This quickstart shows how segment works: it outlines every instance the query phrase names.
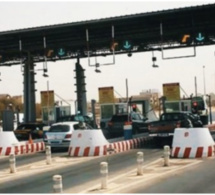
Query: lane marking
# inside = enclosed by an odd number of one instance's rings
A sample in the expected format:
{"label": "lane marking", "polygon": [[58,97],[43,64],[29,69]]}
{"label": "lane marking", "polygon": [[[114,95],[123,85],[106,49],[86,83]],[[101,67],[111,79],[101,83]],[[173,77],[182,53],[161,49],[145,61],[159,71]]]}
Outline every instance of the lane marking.
{"label": "lane marking", "polygon": [[141,183],[145,185],[151,181],[151,180],[166,176],[175,172],[200,163],[204,161],[197,159],[170,159],[170,166],[166,167],[162,166],[163,163],[163,159],[158,159],[148,164],[143,166],[143,175],[141,176],[137,176],[137,170],[136,168],[130,171],[123,174],[121,174],[108,180],[108,188],[106,189],[101,189],[101,184],[98,184],[94,186],[80,192],[78,192],[82,194],[99,192],[108,193],[121,193],[121,190],[126,190],[124,189],[130,188]]}

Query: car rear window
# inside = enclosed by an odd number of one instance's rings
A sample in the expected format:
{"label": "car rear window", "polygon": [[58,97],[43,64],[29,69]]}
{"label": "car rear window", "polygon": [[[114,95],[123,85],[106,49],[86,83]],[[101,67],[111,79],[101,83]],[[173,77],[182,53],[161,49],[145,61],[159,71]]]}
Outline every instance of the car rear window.
{"label": "car rear window", "polygon": [[80,121],[84,122],[84,117],[80,115],[73,115],[69,116],[64,116],[59,118],[58,121],[59,122],[74,121]]}
{"label": "car rear window", "polygon": [[166,114],[162,115],[162,120],[171,121],[175,121],[184,119],[183,115],[179,114]]}
{"label": "car rear window", "polygon": [[124,122],[128,120],[128,115],[114,115],[111,120],[113,122]]}
{"label": "car rear window", "polygon": [[55,126],[51,126],[49,132],[68,132],[70,128],[70,126],[66,125],[53,125]]}
{"label": "car rear window", "polygon": [[28,124],[21,124],[23,125],[19,125],[17,128],[17,130],[21,130],[30,129],[34,130],[35,129],[42,129],[42,125],[38,125]]}

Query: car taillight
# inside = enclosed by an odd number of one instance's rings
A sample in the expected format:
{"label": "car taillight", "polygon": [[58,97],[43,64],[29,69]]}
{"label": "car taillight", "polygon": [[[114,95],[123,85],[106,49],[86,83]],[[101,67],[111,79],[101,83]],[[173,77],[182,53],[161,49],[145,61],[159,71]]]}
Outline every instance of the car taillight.
{"label": "car taillight", "polygon": [[177,129],[178,128],[181,127],[181,122],[179,120],[176,124]]}
{"label": "car taillight", "polygon": [[112,126],[113,124],[110,120],[108,123],[108,126]]}
{"label": "car taillight", "polygon": [[131,121],[128,121],[124,122],[124,125],[132,125],[132,122]]}
{"label": "car taillight", "polygon": [[65,137],[65,139],[71,138],[72,136],[72,134],[67,134]]}

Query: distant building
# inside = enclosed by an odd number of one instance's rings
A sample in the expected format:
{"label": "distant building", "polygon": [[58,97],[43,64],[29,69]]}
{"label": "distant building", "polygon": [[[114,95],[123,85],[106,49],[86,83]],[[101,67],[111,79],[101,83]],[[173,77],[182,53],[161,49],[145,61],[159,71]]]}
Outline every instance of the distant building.
{"label": "distant building", "polygon": [[12,96],[13,99],[17,101],[16,102],[19,104],[22,104],[23,102],[23,96],[21,95],[17,96]]}
{"label": "distant building", "polygon": [[0,99],[6,99],[4,98],[8,99],[11,99],[11,96],[8,94],[0,94]]}

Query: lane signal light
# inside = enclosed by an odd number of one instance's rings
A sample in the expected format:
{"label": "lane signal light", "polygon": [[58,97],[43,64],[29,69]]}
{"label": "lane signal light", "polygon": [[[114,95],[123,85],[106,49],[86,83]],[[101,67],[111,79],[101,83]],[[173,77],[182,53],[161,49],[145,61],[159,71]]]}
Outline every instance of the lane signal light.
{"label": "lane signal light", "polygon": [[190,38],[190,35],[189,34],[185,34],[182,39],[182,43],[187,43],[189,38]]}
{"label": "lane signal light", "polygon": [[136,104],[133,104],[132,107],[132,111],[136,112],[137,111],[137,107]]}
{"label": "lane signal light", "polygon": [[197,102],[193,102],[193,106],[196,107],[198,106],[198,103]]}
{"label": "lane signal light", "polygon": [[196,40],[200,42],[204,40],[206,38],[201,34],[203,33],[198,33],[197,38],[196,36]]}
{"label": "lane signal light", "polygon": [[58,55],[60,56],[64,56],[66,52],[65,51],[63,48],[59,48],[61,49],[58,49]]}
{"label": "lane signal light", "polygon": [[123,48],[127,50],[131,49],[132,45],[130,41],[127,40],[123,42]]}
{"label": "lane signal light", "polygon": [[53,55],[54,51],[55,50],[48,50],[47,55],[47,57],[51,57]]}
{"label": "lane signal light", "polygon": [[197,102],[193,102],[192,105],[192,111],[193,113],[197,113],[198,111],[198,103]]}
{"label": "lane signal light", "polygon": [[111,48],[112,52],[114,50],[116,50],[117,45],[118,47],[118,42],[114,42],[111,44]]}

